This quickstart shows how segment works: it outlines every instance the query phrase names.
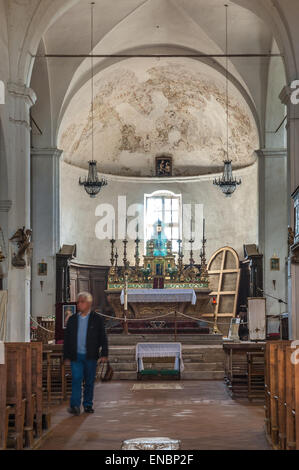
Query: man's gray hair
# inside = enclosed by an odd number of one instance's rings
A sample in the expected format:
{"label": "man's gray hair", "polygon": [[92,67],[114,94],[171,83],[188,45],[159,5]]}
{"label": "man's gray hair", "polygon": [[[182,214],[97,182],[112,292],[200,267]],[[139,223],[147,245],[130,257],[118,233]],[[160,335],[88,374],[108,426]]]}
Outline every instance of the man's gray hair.
{"label": "man's gray hair", "polygon": [[77,300],[79,300],[79,298],[83,298],[87,301],[91,303],[93,302],[93,296],[88,292],[80,292],[77,296]]}

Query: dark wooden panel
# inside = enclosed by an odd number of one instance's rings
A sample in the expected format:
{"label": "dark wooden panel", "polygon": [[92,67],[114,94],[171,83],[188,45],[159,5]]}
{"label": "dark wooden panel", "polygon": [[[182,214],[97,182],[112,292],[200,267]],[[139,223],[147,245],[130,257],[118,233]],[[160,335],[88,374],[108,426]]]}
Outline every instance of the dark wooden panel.
{"label": "dark wooden panel", "polygon": [[93,295],[94,301],[93,308],[98,308],[107,313],[110,309],[107,300],[105,292],[107,285],[107,278],[109,267],[103,266],[89,266],[72,263],[70,267],[70,284],[71,300],[75,301],[77,294],[81,291],[89,291]]}
{"label": "dark wooden panel", "polygon": [[82,279],[80,276],[78,279],[78,288],[79,292],[85,291],[89,292],[90,290],[90,283],[89,279]]}

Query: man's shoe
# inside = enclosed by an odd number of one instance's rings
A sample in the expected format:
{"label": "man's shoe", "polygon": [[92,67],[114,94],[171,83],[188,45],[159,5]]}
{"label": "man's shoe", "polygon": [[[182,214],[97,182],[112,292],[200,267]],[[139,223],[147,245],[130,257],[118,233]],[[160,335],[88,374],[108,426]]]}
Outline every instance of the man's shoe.
{"label": "man's shoe", "polygon": [[80,407],[74,406],[76,407],[72,407],[68,408],[67,412],[68,411],[71,415],[72,414],[76,416],[79,416],[80,414]]}
{"label": "man's shoe", "polygon": [[86,413],[92,414],[96,411],[91,407],[93,406],[88,406],[84,407],[85,414]]}

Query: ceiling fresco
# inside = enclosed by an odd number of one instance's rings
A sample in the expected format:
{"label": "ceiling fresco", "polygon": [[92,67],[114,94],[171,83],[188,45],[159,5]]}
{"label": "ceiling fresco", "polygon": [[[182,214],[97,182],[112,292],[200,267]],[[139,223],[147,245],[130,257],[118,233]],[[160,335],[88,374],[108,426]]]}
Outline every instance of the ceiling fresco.
{"label": "ceiling fresco", "polygon": [[[207,65],[191,59],[143,59],[129,59],[105,69],[95,77],[94,128],[95,157],[100,171],[109,174],[133,176],[155,176],[155,156],[164,152],[173,156],[173,176],[189,176],[206,174],[219,171],[226,156],[226,110],[225,77]],[[64,161],[86,169],[91,158],[91,85],[89,80],[75,95],[67,108],[62,120],[59,133],[59,147],[64,151]],[[242,168],[252,164],[255,160],[255,150],[259,148],[257,128],[249,107],[241,94],[234,85],[229,84],[229,156],[232,160],[234,168]]]}

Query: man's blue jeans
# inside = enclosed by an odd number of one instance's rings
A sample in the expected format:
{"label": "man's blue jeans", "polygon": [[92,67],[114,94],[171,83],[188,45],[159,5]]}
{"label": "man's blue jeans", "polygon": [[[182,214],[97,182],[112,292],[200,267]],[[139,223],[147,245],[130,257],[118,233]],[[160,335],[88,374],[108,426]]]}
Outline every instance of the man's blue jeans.
{"label": "man's blue jeans", "polygon": [[71,361],[72,381],[72,392],[70,404],[71,407],[81,407],[82,391],[82,383],[84,378],[84,387],[83,406],[88,407],[93,405],[94,384],[96,372],[97,362],[96,360],[87,360],[85,354],[77,354],[77,361]]}

